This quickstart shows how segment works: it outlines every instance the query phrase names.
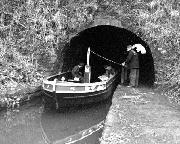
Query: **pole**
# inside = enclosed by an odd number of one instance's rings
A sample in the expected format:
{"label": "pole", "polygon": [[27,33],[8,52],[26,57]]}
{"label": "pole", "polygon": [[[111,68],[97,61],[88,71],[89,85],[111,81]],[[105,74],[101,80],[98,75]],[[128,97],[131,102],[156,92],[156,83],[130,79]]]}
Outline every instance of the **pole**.
{"label": "pole", "polygon": [[88,48],[87,55],[87,66],[89,66],[90,54],[90,48]]}
{"label": "pole", "polygon": [[87,64],[85,66],[84,81],[86,83],[90,83],[91,76],[91,72],[90,59],[90,46],[87,51]]}

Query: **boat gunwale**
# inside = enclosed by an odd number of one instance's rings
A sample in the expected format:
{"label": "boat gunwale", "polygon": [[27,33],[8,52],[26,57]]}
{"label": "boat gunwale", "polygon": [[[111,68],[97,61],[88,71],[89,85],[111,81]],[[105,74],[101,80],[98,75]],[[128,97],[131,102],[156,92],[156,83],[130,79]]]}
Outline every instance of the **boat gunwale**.
{"label": "boat gunwale", "polygon": [[[101,94],[107,93],[107,89],[102,90],[98,91],[83,93],[68,93],[71,94],[87,94],[83,96],[81,95],[82,96],[77,95],[79,96],[67,97],[68,96],[63,96],[64,99],[71,99],[82,98],[93,97],[98,95]],[[46,91],[43,92],[48,96],[52,98],[54,96],[49,95],[51,94],[46,93]],[[66,94],[64,93],[55,93],[58,94]],[[96,92],[98,93],[95,93]]]}
{"label": "boat gunwale", "polygon": [[45,84],[54,84],[60,86],[89,86],[100,85],[105,84],[111,79],[107,79],[109,80],[99,82],[89,83],[80,83],[68,82],[64,81],[66,82],[57,81],[57,82],[45,80],[42,82]]}
{"label": "boat gunwale", "polygon": [[[63,93],[93,93],[93,92],[106,90],[109,85],[111,85],[111,84],[116,78],[118,74],[118,72],[114,75],[106,80],[100,82],[88,83],[78,83],[70,82],[64,81],[66,82],[57,81],[53,80],[55,81],[48,81],[48,79],[53,77],[56,76],[66,73],[67,73],[69,72],[66,72],[62,73],[50,76],[43,80],[43,89],[50,92]],[[57,86],[72,87],[86,87],[84,88],[95,86],[103,86],[101,85],[105,85],[103,89],[96,90],[98,89],[86,90],[86,89],[81,91],[69,90],[64,91],[60,90],[56,90],[55,86],[56,87]],[[53,87],[53,89],[46,89],[44,86],[44,84],[51,84]]]}
{"label": "boat gunwale", "polygon": [[106,84],[118,74],[115,74],[115,75],[111,77],[106,80],[98,82],[88,83],[79,83],[64,81],[65,82],[61,81],[49,81],[48,79],[56,76],[64,74],[70,72],[68,71],[69,72],[65,72],[58,74],[54,74],[56,75],[49,76],[46,78],[44,78],[43,83],[44,84],[50,84],[55,85],[53,84],[60,86],[88,86],[99,85]]}

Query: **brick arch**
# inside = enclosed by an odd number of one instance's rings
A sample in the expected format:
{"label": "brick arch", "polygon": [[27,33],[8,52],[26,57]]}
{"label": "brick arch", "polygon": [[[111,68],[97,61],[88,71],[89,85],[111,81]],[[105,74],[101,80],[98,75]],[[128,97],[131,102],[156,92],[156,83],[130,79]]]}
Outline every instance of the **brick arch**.
{"label": "brick arch", "polygon": [[89,24],[90,25],[84,27],[80,27],[80,28],[76,30],[76,32],[70,35],[69,34],[69,39],[73,38],[75,36],[82,31],[89,28],[102,25],[108,25],[122,28],[123,27],[120,20],[112,16],[107,16],[107,15],[105,16],[101,15],[97,15],[96,17],[95,15],[93,22]]}
{"label": "brick arch", "polygon": [[118,27],[122,27],[121,21],[115,18],[116,17],[108,16],[96,16],[92,25],[92,26],[105,25],[109,25]]}

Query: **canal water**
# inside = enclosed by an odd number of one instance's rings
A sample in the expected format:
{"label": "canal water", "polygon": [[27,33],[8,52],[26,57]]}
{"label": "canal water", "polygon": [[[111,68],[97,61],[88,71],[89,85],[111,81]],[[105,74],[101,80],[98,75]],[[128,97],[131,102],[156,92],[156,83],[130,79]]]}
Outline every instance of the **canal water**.
{"label": "canal water", "polygon": [[93,104],[65,109],[59,113],[55,110],[46,108],[44,109],[41,98],[36,98],[30,102],[25,104],[19,108],[14,110],[5,110],[0,112],[0,144],[49,144],[47,143],[56,144],[63,144],[67,143],[82,144],[99,144],[99,139],[102,133],[104,121],[106,117],[108,111],[111,104],[111,100],[107,100],[99,103],[93,103]]}

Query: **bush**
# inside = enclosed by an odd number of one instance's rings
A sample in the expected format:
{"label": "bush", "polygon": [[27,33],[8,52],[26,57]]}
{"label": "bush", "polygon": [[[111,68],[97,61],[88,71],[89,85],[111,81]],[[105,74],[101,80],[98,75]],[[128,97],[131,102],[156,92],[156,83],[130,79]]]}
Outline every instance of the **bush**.
{"label": "bush", "polygon": [[[177,0],[168,1],[170,0],[133,0],[125,1],[106,0],[80,1],[67,1],[69,0],[61,1],[54,0],[50,1],[43,1],[33,0],[23,1],[25,0],[13,1],[4,0],[0,2],[4,10],[4,12],[0,13],[1,17],[0,28],[0,61],[4,68],[0,70],[1,76],[1,84],[3,88],[7,88],[6,83],[10,81],[17,82],[21,81],[25,83],[36,83],[37,79],[36,76],[36,72],[43,71],[49,69],[52,63],[52,57],[57,58],[59,53],[62,49],[58,44],[69,41],[69,34],[76,32],[86,26],[93,21],[95,15],[99,12],[103,11],[107,14],[115,17],[121,20],[124,27],[134,32],[147,42],[151,49],[154,58],[156,73],[156,83],[160,83],[162,85],[172,93],[178,97],[179,91],[179,75],[180,67],[179,63],[180,57],[179,47],[180,29],[179,30],[180,17],[179,19],[180,11]],[[17,78],[10,73],[12,73],[19,76]]]}

